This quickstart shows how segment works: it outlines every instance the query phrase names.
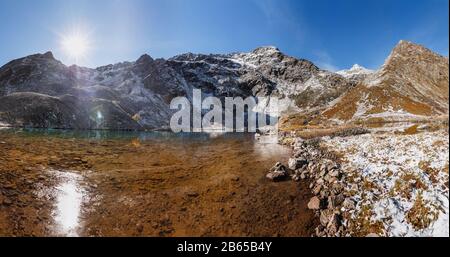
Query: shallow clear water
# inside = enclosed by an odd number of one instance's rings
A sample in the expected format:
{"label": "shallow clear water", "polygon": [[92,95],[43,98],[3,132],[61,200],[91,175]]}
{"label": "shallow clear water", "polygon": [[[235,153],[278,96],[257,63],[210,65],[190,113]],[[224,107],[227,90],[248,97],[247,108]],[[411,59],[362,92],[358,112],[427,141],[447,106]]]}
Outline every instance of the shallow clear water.
{"label": "shallow clear water", "polygon": [[[11,171],[14,175],[6,178],[7,180],[25,177],[37,185],[39,176],[49,174],[44,190],[52,192],[48,202],[42,199],[49,206],[51,227],[39,222],[43,227],[33,227],[33,208],[40,209],[37,199],[29,201],[26,217],[31,223],[24,229],[35,235],[62,235],[66,236],[91,235],[159,235],[164,234],[180,236],[202,235],[206,233],[213,235],[261,235],[279,233],[280,229],[272,224],[278,222],[269,218],[285,212],[304,216],[287,203],[292,197],[289,192],[296,192],[295,185],[273,184],[264,179],[269,169],[278,161],[286,162],[290,155],[290,149],[264,140],[256,140],[254,134],[244,133],[193,133],[177,134],[165,132],[85,131],[28,129],[1,129],[0,134],[0,164],[0,171]],[[278,208],[264,209],[275,199],[283,199]],[[28,191],[28,187],[18,189],[23,194],[29,194],[32,200],[37,190]],[[302,227],[292,225],[286,233],[297,234]],[[254,228],[252,222],[264,223]],[[261,216],[259,220],[254,220],[253,214]],[[259,208],[265,211],[255,213]],[[48,228],[55,232],[49,234]]]}

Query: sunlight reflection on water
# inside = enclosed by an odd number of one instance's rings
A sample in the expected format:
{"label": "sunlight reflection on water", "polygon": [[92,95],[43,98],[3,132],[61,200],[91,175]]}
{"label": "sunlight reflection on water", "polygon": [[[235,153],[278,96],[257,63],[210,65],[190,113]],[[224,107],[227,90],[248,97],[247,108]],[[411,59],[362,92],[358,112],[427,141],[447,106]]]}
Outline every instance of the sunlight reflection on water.
{"label": "sunlight reflection on water", "polygon": [[79,182],[81,176],[75,174],[69,173],[58,172],[61,177],[61,183],[56,189],[56,209],[54,214],[58,229],[57,228],[58,232],[66,236],[71,236],[75,237],[78,236],[77,230],[80,224],[79,219],[83,197],[83,189],[80,187]]}

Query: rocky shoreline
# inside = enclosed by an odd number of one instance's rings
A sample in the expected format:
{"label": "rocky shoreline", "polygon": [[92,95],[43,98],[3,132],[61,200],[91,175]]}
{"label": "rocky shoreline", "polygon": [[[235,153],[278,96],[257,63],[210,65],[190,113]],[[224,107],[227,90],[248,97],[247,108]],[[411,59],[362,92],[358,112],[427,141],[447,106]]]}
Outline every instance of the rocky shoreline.
{"label": "rocky shoreline", "polygon": [[324,237],[367,236],[448,236],[448,201],[449,197],[448,180],[448,123],[436,123],[434,124],[417,124],[384,130],[367,130],[363,128],[356,128],[306,140],[292,132],[280,134],[280,143],[293,147],[293,154],[287,164],[278,163],[267,173],[267,179],[275,182],[289,180],[297,182],[310,183],[309,187],[313,196],[308,203],[308,208],[313,211],[320,222],[313,236]]}
{"label": "rocky shoreline", "polygon": [[335,155],[320,147],[320,139],[304,140],[297,137],[292,145],[294,151],[287,167],[280,163],[276,164],[267,175],[267,178],[273,181],[278,181],[290,179],[295,182],[304,181],[311,181],[309,187],[313,195],[308,204],[308,209],[313,210],[320,221],[320,225],[316,228],[314,236],[321,237],[339,237],[347,235],[346,220],[348,216],[348,212],[355,208],[355,202],[348,196],[350,196],[345,190],[345,174],[341,168],[339,158]]}

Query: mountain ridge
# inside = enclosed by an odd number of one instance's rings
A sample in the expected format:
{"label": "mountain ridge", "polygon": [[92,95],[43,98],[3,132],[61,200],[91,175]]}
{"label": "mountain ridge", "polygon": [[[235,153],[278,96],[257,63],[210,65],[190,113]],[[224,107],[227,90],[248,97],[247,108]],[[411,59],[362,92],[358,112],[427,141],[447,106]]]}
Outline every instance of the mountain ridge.
{"label": "mountain ridge", "polygon": [[400,118],[400,116],[421,116],[448,115],[448,95],[449,91],[448,58],[441,56],[422,46],[402,40],[392,51],[381,68],[367,77],[353,90],[342,96],[342,100],[324,112],[324,116],[345,121],[375,118],[379,120]]}
{"label": "mountain ridge", "polygon": [[[371,71],[356,65],[348,71],[335,73],[321,69],[308,60],[295,58],[282,53],[278,48],[271,46],[257,48],[249,53],[209,54],[198,54],[188,53],[177,55],[168,59],[153,59],[149,54],[144,54],[135,61],[118,63],[92,68],[81,67],[76,65],[66,66],[55,58],[52,52],[32,55],[14,60],[0,67],[0,123],[23,127],[50,127],[84,129],[168,129],[168,121],[173,113],[169,106],[171,99],[178,96],[185,96],[189,98],[194,88],[202,89],[203,93],[221,98],[228,96],[259,96],[280,98],[280,109],[287,114],[303,112],[321,116],[327,119],[345,122],[359,118],[368,118],[378,113],[389,111],[386,102],[394,102],[393,110],[398,112],[402,107],[405,113],[415,115],[432,115],[448,112],[448,70],[448,58],[440,56],[427,49],[409,42],[401,41],[394,49],[384,65],[377,71]],[[51,120],[46,113],[34,114],[44,119],[38,123],[25,114],[40,110],[42,106],[55,106],[46,110],[51,113]],[[18,97],[17,93],[32,93],[19,96],[21,101],[34,102],[35,106],[15,106],[10,99]],[[365,97],[369,97],[374,107],[363,112],[360,103]],[[422,70],[422,78],[417,76],[405,67]],[[55,97],[70,108],[60,108],[55,102]],[[380,91],[387,90],[393,95],[384,96]],[[389,85],[380,87],[381,82]],[[403,78],[401,74],[406,74],[408,78]],[[399,92],[400,88],[408,92]],[[437,87],[439,94],[434,94]],[[16,110],[14,115],[10,109]],[[97,116],[104,117],[100,121]],[[432,66],[431,72],[426,71]],[[421,83],[426,86],[416,86]],[[381,101],[383,97],[389,99]],[[406,103],[413,106],[406,107]]]}

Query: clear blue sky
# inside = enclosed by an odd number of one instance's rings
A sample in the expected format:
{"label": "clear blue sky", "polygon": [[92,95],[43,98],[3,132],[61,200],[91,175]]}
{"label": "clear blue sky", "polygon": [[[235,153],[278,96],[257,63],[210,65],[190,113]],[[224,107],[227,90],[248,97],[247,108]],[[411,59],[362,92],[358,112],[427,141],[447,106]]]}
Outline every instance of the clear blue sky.
{"label": "clear blue sky", "polygon": [[81,27],[88,32],[92,47],[87,57],[78,64],[91,67],[127,60],[136,60],[142,53],[147,53],[154,57],[169,57],[184,52],[207,53],[224,53],[240,51],[249,51],[259,46],[272,45],[279,47],[283,52],[296,57],[309,59],[325,69],[341,69],[351,67],[355,62],[370,68],[376,68],[381,65],[391,50],[401,38],[422,44],[443,55],[448,56],[449,32],[449,0],[248,0],[41,0],[0,0],[0,66],[12,59],[34,53],[52,50],[56,57],[67,64],[71,64],[60,48],[60,36],[75,27]]}

